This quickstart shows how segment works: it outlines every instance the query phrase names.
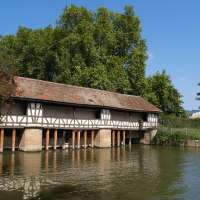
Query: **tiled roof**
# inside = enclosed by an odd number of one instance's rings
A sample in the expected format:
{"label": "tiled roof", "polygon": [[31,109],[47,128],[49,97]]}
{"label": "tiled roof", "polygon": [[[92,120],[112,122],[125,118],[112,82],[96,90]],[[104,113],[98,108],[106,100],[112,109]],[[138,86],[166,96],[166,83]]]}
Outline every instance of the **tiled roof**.
{"label": "tiled roof", "polygon": [[146,112],[161,112],[159,109],[141,97],[139,96],[135,96],[116,93],[111,92],[102,90],[88,88],[63,84],[33,79],[21,77],[15,77],[15,82],[17,87],[14,98],[26,99],[27,100],[47,101],[56,103],[69,104],[74,104],[82,106],[88,106],[97,107],[110,108],[120,110],[124,110]]}

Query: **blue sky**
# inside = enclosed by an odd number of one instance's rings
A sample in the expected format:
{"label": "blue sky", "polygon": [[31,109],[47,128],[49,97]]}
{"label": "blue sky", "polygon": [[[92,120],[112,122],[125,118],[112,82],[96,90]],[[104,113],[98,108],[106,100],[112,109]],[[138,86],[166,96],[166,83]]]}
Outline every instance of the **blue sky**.
{"label": "blue sky", "polygon": [[196,94],[200,89],[197,85],[200,80],[200,11],[200,0],[125,0],[51,0],[0,0],[0,35],[15,34],[19,26],[23,26],[35,29],[36,28],[43,28],[50,24],[54,26],[57,19],[58,19],[66,5],[70,6],[71,2],[77,5],[82,5],[90,9],[95,10],[100,6],[104,6],[116,12],[123,12],[124,5],[134,5],[136,14],[141,20],[141,25],[143,30],[142,35],[147,41],[149,58],[147,62],[147,75],[153,74],[157,71],[162,71],[164,68],[170,76],[175,87],[182,93],[184,102],[183,107],[186,109],[198,109],[200,102],[195,101]]}

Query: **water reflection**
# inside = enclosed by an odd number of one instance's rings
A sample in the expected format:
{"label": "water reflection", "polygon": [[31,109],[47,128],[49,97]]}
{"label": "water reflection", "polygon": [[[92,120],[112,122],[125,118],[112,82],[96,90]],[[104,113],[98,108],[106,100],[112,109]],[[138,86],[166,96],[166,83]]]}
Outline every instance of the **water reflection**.
{"label": "water reflection", "polygon": [[[182,165],[187,162],[185,150],[170,148],[158,148],[147,146],[136,146],[133,148],[123,147],[107,149],[84,149],[70,150],[44,151],[40,153],[6,152],[0,155],[0,199],[49,199],[65,199],[69,197],[72,199],[84,199],[86,195],[88,199],[100,199],[104,198],[115,199],[159,199],[164,196],[170,198],[179,195],[184,194],[185,190],[182,190],[182,184],[177,184],[180,180],[184,180],[183,172],[189,174],[188,165]],[[14,196],[8,196],[12,194]]]}

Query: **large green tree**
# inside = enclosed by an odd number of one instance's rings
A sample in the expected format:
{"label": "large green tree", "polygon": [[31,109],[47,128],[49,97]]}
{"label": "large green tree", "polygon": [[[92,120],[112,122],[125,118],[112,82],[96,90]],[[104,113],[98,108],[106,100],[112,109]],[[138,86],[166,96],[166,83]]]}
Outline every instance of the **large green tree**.
{"label": "large green tree", "polygon": [[167,75],[165,70],[163,70],[162,73],[157,72],[153,75],[147,78],[148,85],[147,86],[147,92],[145,96],[148,100],[161,109],[164,113],[169,114],[174,114],[178,116],[184,115],[185,112],[181,105],[183,103],[181,99],[182,95],[179,92],[173,85],[171,79],[169,75]]}
{"label": "large green tree", "polygon": [[140,20],[135,14],[132,6],[126,6],[123,13],[117,13],[110,11],[104,7],[98,8],[96,12],[89,10],[84,7],[79,7],[72,4],[70,7],[66,7],[57,22],[55,27],[49,26],[43,29],[38,29],[34,30],[23,27],[19,27],[16,35],[8,35],[0,38],[0,59],[7,57],[12,58],[12,64],[16,70],[18,75],[27,77],[83,86],[136,95],[141,95],[167,113],[176,113],[180,112],[181,106],[181,95],[173,86],[169,77],[165,72],[156,74],[151,77],[146,78],[145,73],[146,68],[147,52],[146,42],[141,35],[141,31]]}
{"label": "large green tree", "polygon": [[11,105],[12,99],[12,95],[14,94],[15,86],[13,79],[14,77],[15,71],[13,67],[13,59],[10,57],[6,56],[4,57],[0,57],[0,120],[1,118],[1,113],[3,106],[5,109],[6,107],[8,111]]}
{"label": "large green tree", "polygon": [[145,41],[141,35],[140,19],[136,17],[132,6],[126,6],[123,13],[114,13],[103,7],[94,12],[83,7],[78,7],[72,4],[71,7],[66,7],[63,13],[60,17],[55,28],[50,27],[34,30],[22,27],[19,27],[16,36],[5,36],[0,43],[0,54],[11,54],[16,60],[15,65],[19,75],[29,77],[47,80],[96,88],[108,90],[116,92],[127,93],[142,95],[144,92],[145,68],[145,62],[147,58]]}

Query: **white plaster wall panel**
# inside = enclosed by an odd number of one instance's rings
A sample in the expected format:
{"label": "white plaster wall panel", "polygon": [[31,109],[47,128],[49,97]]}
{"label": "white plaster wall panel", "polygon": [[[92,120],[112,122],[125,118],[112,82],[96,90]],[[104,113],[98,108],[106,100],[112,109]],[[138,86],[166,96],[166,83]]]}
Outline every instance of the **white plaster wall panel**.
{"label": "white plaster wall panel", "polygon": [[92,109],[77,108],[76,107],[75,114],[75,118],[78,119],[95,119],[96,117],[96,110]]}
{"label": "white plaster wall panel", "polygon": [[68,107],[64,107],[48,106],[44,105],[43,112],[43,116],[48,117],[58,117],[69,118],[73,118],[73,109]]}
{"label": "white plaster wall panel", "polygon": [[110,110],[107,109],[103,109],[101,110],[100,119],[106,120],[110,120],[111,118]]}

